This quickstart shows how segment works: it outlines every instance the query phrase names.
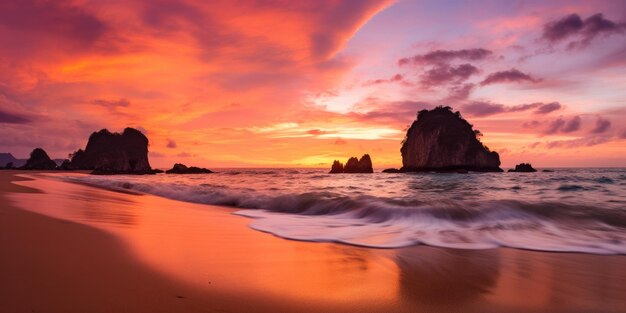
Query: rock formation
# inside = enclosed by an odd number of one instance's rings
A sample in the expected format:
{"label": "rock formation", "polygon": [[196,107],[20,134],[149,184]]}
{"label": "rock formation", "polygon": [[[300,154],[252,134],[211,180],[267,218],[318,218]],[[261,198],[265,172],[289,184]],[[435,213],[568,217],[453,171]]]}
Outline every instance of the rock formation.
{"label": "rock formation", "polygon": [[498,153],[491,151],[476,138],[481,135],[478,130],[474,130],[472,125],[462,118],[459,111],[453,113],[450,107],[438,107],[432,110],[425,110],[419,111],[417,118],[408,130],[401,149],[403,165],[401,171],[406,172],[433,171],[451,171],[456,172],[460,170],[486,172],[502,172]]}
{"label": "rock formation", "polygon": [[193,167],[188,167],[185,165],[180,163],[176,163],[172,168],[172,169],[165,171],[166,174],[200,174],[213,173],[213,171],[209,170],[209,169],[196,167],[192,166]]}
{"label": "rock formation", "polygon": [[59,170],[72,170],[74,169],[72,165],[71,166],[71,161],[69,159],[65,159],[58,167]]}
{"label": "rock formation", "polygon": [[511,169],[507,171],[509,172],[537,172],[537,170],[532,167],[530,163],[522,163],[515,166],[515,169]]}
{"label": "rock formation", "polygon": [[373,168],[371,159],[369,155],[366,154],[362,156],[360,160],[355,157],[349,158],[344,167],[343,164],[336,160],[333,163],[330,173],[373,173]]}
{"label": "rock formation", "polygon": [[40,148],[36,148],[31,152],[30,157],[26,162],[22,169],[33,170],[52,170],[56,169],[57,165],[48,155],[44,150]]}
{"label": "rock formation", "polygon": [[394,168],[388,168],[381,171],[384,173],[401,173],[402,171],[398,169]]}
{"label": "rock formation", "polygon": [[71,158],[70,167],[74,169],[89,170],[93,170],[92,174],[152,174],[157,171],[151,169],[148,159],[148,141],[147,137],[137,130],[132,128],[127,128],[121,133],[112,133],[105,129],[92,133],[89,139],[85,150],[80,149],[72,154]]}
{"label": "rock formation", "polygon": [[344,172],[344,168],[342,163],[337,160],[335,160],[332,165],[331,167],[331,171],[328,173],[342,173]]}

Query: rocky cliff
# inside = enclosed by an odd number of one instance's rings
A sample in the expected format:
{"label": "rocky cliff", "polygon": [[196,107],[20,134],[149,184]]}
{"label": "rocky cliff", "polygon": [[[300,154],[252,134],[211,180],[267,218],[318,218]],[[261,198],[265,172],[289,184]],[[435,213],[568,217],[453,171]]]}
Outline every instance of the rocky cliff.
{"label": "rocky cliff", "polygon": [[462,170],[486,172],[501,172],[498,152],[492,152],[477,139],[480,134],[479,130],[474,130],[472,125],[462,118],[459,112],[452,112],[451,107],[438,107],[432,110],[423,110],[419,112],[417,118],[408,130],[401,149],[403,166],[401,170],[405,172],[428,171],[455,171]]}
{"label": "rocky cliff", "polygon": [[57,165],[48,155],[44,150],[40,148],[36,148],[31,152],[30,157],[26,162],[22,169],[35,170],[52,170],[56,169]]}
{"label": "rocky cliff", "polygon": [[112,133],[105,129],[95,132],[90,136],[85,150],[79,150],[73,153],[70,164],[71,168],[86,170],[93,170],[95,174],[147,174],[154,173],[150,166],[148,159],[148,141],[147,137],[137,130],[132,128],[127,128],[121,133]]}
{"label": "rocky cliff", "polygon": [[355,157],[349,158],[345,165],[345,166],[340,162],[336,160],[333,163],[330,173],[373,173],[373,168],[371,159],[369,155],[365,153],[360,160]]}

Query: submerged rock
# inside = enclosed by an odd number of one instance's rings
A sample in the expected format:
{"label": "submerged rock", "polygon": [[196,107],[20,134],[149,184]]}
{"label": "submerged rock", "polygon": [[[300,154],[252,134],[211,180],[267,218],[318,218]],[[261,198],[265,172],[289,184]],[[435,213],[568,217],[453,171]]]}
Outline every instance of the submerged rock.
{"label": "submerged rock", "polygon": [[390,168],[382,170],[383,173],[401,173],[402,171],[398,169],[394,168]]}
{"label": "submerged rock", "polygon": [[515,166],[515,169],[509,169],[508,172],[537,172],[537,170],[532,167],[530,163],[522,163]]}
{"label": "submerged rock", "polygon": [[56,169],[57,165],[48,155],[44,150],[40,148],[36,148],[31,152],[30,157],[26,162],[22,169],[33,170],[52,170]]}
{"label": "submerged rock", "polygon": [[365,154],[359,159],[353,157],[349,158],[344,167],[343,164],[336,160],[333,163],[330,173],[373,173],[373,168],[371,159],[369,155]]}
{"label": "submerged rock", "polygon": [[105,129],[92,133],[86,146],[85,151],[81,149],[72,154],[71,163],[71,168],[85,170],[93,170],[92,174],[153,174],[157,172],[151,168],[148,159],[148,138],[138,130],[131,128],[127,128],[121,133],[112,133]]}
{"label": "submerged rock", "polygon": [[185,165],[180,163],[176,163],[172,168],[172,169],[165,171],[166,174],[200,174],[213,173],[213,171],[209,170],[209,169],[196,167],[192,166],[193,167],[188,167]]}
{"label": "submerged rock", "polygon": [[475,171],[484,172],[501,172],[499,154],[491,151],[479,141],[478,137],[482,134],[460,116],[460,112],[452,112],[451,107],[438,107],[432,110],[425,110],[419,111],[417,118],[408,130],[401,149],[403,164],[401,171],[406,172],[434,171],[441,172]]}

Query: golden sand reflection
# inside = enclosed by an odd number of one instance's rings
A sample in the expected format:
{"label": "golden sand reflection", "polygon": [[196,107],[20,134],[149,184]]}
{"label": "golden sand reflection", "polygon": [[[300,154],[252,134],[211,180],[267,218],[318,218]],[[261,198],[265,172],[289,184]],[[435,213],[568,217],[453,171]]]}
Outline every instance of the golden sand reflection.
{"label": "golden sand reflection", "polygon": [[469,250],[442,249],[422,246],[399,249],[370,249],[326,243],[311,243],[286,240],[248,228],[249,219],[230,214],[233,209],[180,202],[148,195],[133,195],[47,179],[18,182],[23,186],[42,189],[46,193],[28,194],[10,194],[9,199],[19,207],[66,220],[88,224],[117,235],[139,260],[162,273],[211,292],[216,291],[240,295],[253,294],[292,300],[302,303],[326,303],[351,307],[399,312],[434,311],[453,311],[461,308],[465,311],[527,311],[548,312],[560,310],[618,312],[626,310],[626,274],[624,256],[601,256],[580,254],[535,252],[511,249]]}

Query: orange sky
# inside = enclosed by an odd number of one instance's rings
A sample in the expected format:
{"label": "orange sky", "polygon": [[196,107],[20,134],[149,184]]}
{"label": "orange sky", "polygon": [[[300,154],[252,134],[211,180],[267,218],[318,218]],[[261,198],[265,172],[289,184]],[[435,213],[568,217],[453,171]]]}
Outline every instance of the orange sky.
{"label": "orange sky", "polygon": [[0,152],[11,152],[17,157],[26,157],[33,147],[42,147],[58,159],[85,145],[88,134],[103,127],[117,132],[127,126],[140,128],[150,138],[150,161],[154,167],[167,167],[176,162],[209,167],[260,167],[305,166],[328,167],[333,160],[371,153],[375,167],[399,166],[401,162],[399,150],[404,131],[419,110],[441,104],[452,106],[484,133],[482,141],[500,153],[504,167],[524,161],[541,166],[626,166],[626,23],[624,1],[555,1],[548,4],[538,1],[425,2],[411,1],[249,1],[244,4],[227,1],[55,1],[6,1],[0,2]]}

